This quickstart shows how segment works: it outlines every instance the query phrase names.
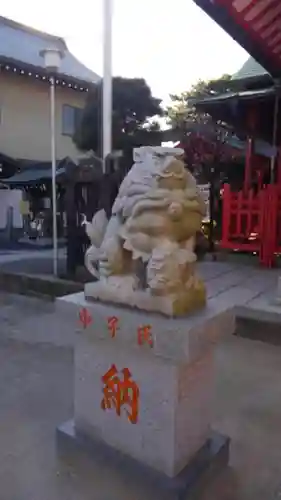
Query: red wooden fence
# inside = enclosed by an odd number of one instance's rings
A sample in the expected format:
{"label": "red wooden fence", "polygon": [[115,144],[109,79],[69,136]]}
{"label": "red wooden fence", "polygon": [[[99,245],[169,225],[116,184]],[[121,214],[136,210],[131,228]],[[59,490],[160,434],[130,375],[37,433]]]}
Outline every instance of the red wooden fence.
{"label": "red wooden fence", "polygon": [[264,266],[271,267],[274,263],[276,254],[281,253],[281,191],[279,186],[275,184],[265,186],[256,193],[252,190],[247,191],[231,192],[229,184],[225,184],[223,194],[223,211],[221,248],[251,252],[255,252],[259,254],[260,263]]}

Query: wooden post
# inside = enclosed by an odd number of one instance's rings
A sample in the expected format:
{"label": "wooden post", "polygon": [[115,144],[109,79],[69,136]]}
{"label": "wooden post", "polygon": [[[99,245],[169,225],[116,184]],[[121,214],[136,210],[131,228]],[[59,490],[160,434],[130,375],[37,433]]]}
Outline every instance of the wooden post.
{"label": "wooden post", "polygon": [[246,192],[250,189],[252,178],[253,157],[254,145],[254,139],[253,139],[257,125],[257,112],[255,106],[252,105],[249,111],[247,118],[248,125],[250,133],[247,139],[247,147],[246,154],[245,171],[243,191]]}
{"label": "wooden post", "polygon": [[278,186],[281,186],[281,148],[280,145],[277,151],[277,166],[278,164],[277,171],[277,182]]}
{"label": "wooden post", "polygon": [[67,242],[66,240],[67,254],[67,264],[66,262],[67,275],[75,278],[76,266],[76,250],[77,228],[75,198],[75,183],[71,181],[67,181],[65,188],[65,203],[66,213],[67,227],[66,234]]}
{"label": "wooden post", "polygon": [[209,236],[209,250],[212,254],[214,250],[214,213],[215,191],[215,166],[213,163],[210,168],[210,179],[209,177],[210,184],[209,205],[209,212],[210,216],[209,231],[208,238]]}
{"label": "wooden post", "polygon": [[272,184],[276,182],[276,156],[275,152],[277,144],[278,123],[279,107],[279,86],[276,86],[276,92],[274,105],[273,120],[273,130],[272,145],[274,149],[274,151],[271,157],[270,164],[270,183]]}
{"label": "wooden post", "polygon": [[226,249],[229,241],[230,215],[231,203],[231,194],[230,185],[228,184],[224,184],[223,187],[222,208],[222,226],[221,247]]}

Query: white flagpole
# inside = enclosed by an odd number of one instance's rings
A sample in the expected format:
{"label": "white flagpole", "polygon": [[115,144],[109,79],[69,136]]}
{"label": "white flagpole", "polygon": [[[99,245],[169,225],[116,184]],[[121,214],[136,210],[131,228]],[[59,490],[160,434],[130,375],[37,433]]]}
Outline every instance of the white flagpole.
{"label": "white flagpole", "polygon": [[112,26],[113,4],[113,0],[102,0],[104,5],[103,20],[103,87],[102,110],[102,117],[103,157],[103,171],[104,173],[106,164],[105,161],[107,156],[111,153],[112,147]]}
{"label": "white flagpole", "polygon": [[56,129],[55,106],[55,78],[52,76],[50,80],[50,103],[51,125],[51,150],[52,172],[52,204],[53,226],[53,272],[54,276],[58,276],[58,241],[57,218],[57,205],[56,182]]}

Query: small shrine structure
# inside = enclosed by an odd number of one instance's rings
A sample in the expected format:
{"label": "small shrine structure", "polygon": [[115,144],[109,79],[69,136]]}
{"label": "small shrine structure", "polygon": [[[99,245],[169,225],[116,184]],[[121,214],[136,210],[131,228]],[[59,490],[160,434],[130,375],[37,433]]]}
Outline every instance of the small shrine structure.
{"label": "small shrine structure", "polygon": [[281,11],[276,8],[276,1],[254,0],[243,1],[239,0],[196,0],[197,4],[201,7],[256,59],[249,59],[239,73],[235,76],[237,91],[198,101],[197,107],[207,112],[216,120],[221,120],[232,125],[238,136],[246,138],[247,148],[243,189],[234,192],[227,183],[223,188],[223,214],[221,248],[258,253],[261,264],[267,267],[273,267],[277,255],[281,252],[281,129],[280,125],[281,45]]}

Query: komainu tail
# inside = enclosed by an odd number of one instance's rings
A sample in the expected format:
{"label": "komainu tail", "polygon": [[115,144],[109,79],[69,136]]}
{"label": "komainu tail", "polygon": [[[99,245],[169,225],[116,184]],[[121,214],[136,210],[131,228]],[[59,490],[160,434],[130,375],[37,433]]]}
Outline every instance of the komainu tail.
{"label": "komainu tail", "polygon": [[99,272],[97,267],[97,263],[99,259],[99,255],[100,249],[105,233],[108,221],[105,211],[102,209],[96,213],[93,217],[92,222],[88,222],[85,217],[81,225],[85,225],[86,234],[87,234],[91,242],[91,246],[87,250],[85,254],[85,265],[88,270],[95,278],[99,279]]}

